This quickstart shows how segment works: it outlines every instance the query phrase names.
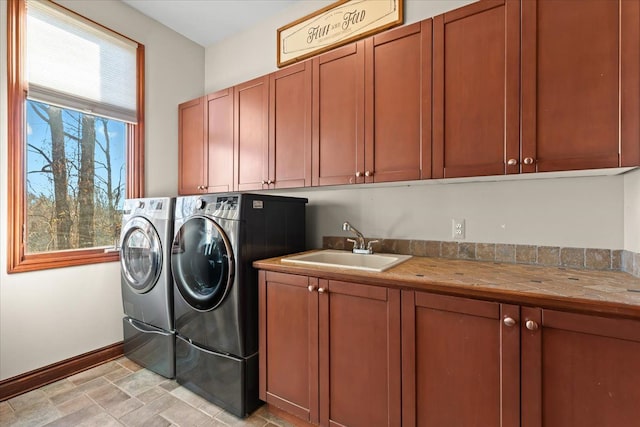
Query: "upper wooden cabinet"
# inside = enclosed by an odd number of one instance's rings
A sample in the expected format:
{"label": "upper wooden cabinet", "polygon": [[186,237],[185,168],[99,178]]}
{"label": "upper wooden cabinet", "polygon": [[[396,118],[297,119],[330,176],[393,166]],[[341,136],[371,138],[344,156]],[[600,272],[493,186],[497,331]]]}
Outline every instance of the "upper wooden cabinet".
{"label": "upper wooden cabinet", "polygon": [[311,186],[311,135],[312,69],[310,61],[305,61],[271,74],[269,78],[269,138],[268,161],[268,188],[282,188]]}
{"label": "upper wooden cabinet", "polygon": [[207,192],[228,192],[233,190],[234,140],[233,127],[234,93],[232,88],[216,92],[207,96],[207,145],[208,149],[207,160]]}
{"label": "upper wooden cabinet", "polygon": [[522,172],[551,171],[640,165],[640,2],[623,0],[583,0],[576,8],[576,2],[568,0],[540,1],[528,0],[522,3]]}
{"label": "upper wooden cabinet", "polygon": [[206,124],[206,97],[202,97],[183,103],[178,106],[179,131],[178,150],[179,173],[178,180],[178,192],[183,195],[199,193],[205,191],[206,182],[205,171],[207,166],[206,162],[207,157]]}
{"label": "upper wooden cabinet", "polygon": [[[481,0],[431,19],[390,30],[223,91],[179,106],[179,194],[331,185],[633,166],[640,166],[640,2],[636,0],[583,0],[577,8],[575,0]],[[230,151],[229,127],[233,129],[233,147]]]}
{"label": "upper wooden cabinet", "polygon": [[385,32],[365,40],[365,163],[364,168],[365,182],[377,182],[411,180],[431,177],[431,73],[432,19]]}
{"label": "upper wooden cabinet", "polygon": [[513,0],[489,0],[475,3],[435,17],[433,36],[433,178],[491,175],[519,172],[519,84],[520,2]]}
{"label": "upper wooden cabinet", "polygon": [[432,20],[425,21],[389,31],[323,55],[313,60],[314,75],[313,118],[313,185],[328,185],[409,180],[428,178],[431,174],[431,48]]}
{"label": "upper wooden cabinet", "polygon": [[312,147],[313,170],[312,185],[329,185],[359,183],[364,183],[364,42],[360,41],[343,47],[315,58],[312,61],[313,70]]}
{"label": "upper wooden cabinet", "polygon": [[179,119],[179,173],[178,194],[183,195],[211,192],[227,192],[233,190],[233,89],[227,89],[179,105],[178,111]]}
{"label": "upper wooden cabinet", "polygon": [[265,76],[244,83],[234,87],[234,150],[236,154],[234,160],[234,178],[235,190],[243,191],[267,188],[268,182],[268,149],[269,83],[269,77]]}

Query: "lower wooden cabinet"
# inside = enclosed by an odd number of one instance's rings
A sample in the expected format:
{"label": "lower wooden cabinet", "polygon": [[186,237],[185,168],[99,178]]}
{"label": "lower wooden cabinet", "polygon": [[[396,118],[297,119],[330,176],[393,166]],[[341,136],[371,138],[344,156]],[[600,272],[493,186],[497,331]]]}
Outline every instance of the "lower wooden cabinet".
{"label": "lower wooden cabinet", "polygon": [[403,426],[491,426],[514,427],[519,426],[519,337],[519,306],[418,292],[402,291],[402,336]]}
{"label": "lower wooden cabinet", "polygon": [[331,281],[263,271],[260,275],[260,397],[268,403],[285,410],[309,422],[326,426],[401,426],[400,290],[336,281]]}
{"label": "lower wooden cabinet", "polygon": [[458,297],[272,272],[261,271],[259,286],[260,310],[260,398],[310,423],[325,426],[444,426],[557,427],[636,426],[640,416],[640,321],[573,313]]}
{"label": "lower wooden cabinet", "polygon": [[521,370],[522,374],[522,427],[559,427],[570,426],[591,427],[612,426],[627,427],[638,426],[640,419],[640,321],[607,318],[542,309],[523,307],[521,312],[522,356]]}

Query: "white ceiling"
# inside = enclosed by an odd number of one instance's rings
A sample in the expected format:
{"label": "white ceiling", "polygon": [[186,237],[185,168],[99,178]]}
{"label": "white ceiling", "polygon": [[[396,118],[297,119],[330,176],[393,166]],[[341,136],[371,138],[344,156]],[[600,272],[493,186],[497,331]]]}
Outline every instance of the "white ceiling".
{"label": "white ceiling", "polygon": [[204,47],[209,46],[234,34],[244,31],[256,23],[277,13],[297,0],[121,0],[125,3]]}

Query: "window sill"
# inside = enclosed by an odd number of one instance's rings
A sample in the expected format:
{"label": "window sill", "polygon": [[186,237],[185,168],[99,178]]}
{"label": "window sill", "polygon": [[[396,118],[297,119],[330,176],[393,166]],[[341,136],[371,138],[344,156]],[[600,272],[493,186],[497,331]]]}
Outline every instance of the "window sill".
{"label": "window sill", "polygon": [[20,260],[13,265],[9,264],[8,269],[8,274],[67,267],[119,261],[120,257],[118,251],[106,252],[104,247],[99,249],[53,252],[42,254],[38,254],[26,255]]}

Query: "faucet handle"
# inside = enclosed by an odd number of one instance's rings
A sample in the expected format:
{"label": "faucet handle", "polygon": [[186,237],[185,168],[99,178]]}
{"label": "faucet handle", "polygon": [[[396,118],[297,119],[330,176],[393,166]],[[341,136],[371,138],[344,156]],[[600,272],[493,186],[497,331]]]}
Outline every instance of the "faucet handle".
{"label": "faucet handle", "polygon": [[367,251],[368,249],[369,253],[373,253],[372,246],[373,244],[378,243],[379,243],[379,240],[369,240],[367,244]]}

